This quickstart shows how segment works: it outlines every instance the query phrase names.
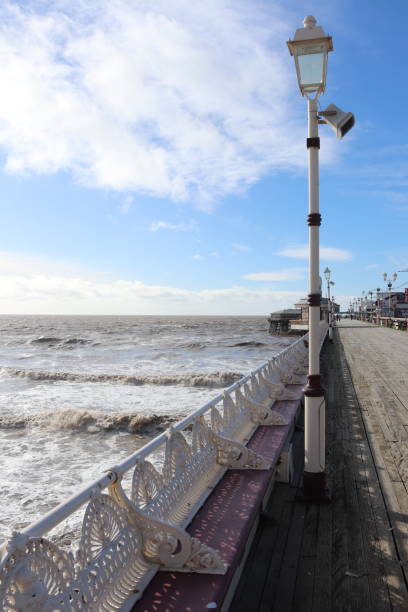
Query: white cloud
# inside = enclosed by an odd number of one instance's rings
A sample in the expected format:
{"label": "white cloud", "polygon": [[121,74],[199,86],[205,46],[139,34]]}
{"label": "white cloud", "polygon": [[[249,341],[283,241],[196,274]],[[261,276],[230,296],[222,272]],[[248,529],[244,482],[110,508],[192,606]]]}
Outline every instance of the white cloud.
{"label": "white cloud", "polygon": [[[320,258],[325,260],[334,261],[349,261],[352,257],[352,253],[349,251],[331,247],[320,246]],[[292,258],[301,259],[309,259],[309,249],[307,245],[303,246],[297,247],[290,247],[282,250],[277,253],[278,255]]]}
{"label": "white cloud", "polygon": [[[259,0],[207,0],[203,2],[156,0],[153,4],[140,0],[96,0],[92,1],[50,0],[46,3],[17,3],[5,0],[0,6],[0,51],[2,71],[2,94],[0,98],[0,143],[6,154],[6,170],[15,173],[53,173],[61,170],[71,172],[83,184],[122,191],[131,191],[181,201],[194,201],[203,208],[209,208],[218,197],[245,189],[267,172],[281,169],[305,167],[304,136],[304,119],[298,93],[293,103],[296,86],[293,69],[284,44],[294,25],[274,3],[265,4]],[[327,161],[333,161],[337,154],[334,142],[329,138],[323,150]]]}
{"label": "white cloud", "polygon": [[274,272],[256,273],[243,275],[242,278],[247,280],[258,281],[279,281],[296,280],[304,278],[305,270],[301,269],[290,269],[288,270],[283,270]]}
{"label": "white cloud", "polygon": [[271,311],[286,307],[291,307],[304,293],[299,291],[252,290],[241,286],[236,286],[220,289],[188,290],[172,286],[148,285],[139,281],[101,279],[77,269],[32,257],[3,252],[0,256],[0,285],[2,289],[0,295],[0,313],[27,314],[219,314],[253,314],[266,315]]}
{"label": "white cloud", "polygon": [[197,230],[197,226],[194,222],[184,223],[179,223],[177,224],[169,222],[163,221],[157,221],[152,223],[150,227],[150,231],[155,232],[161,230],[182,231],[186,231]]}
{"label": "white cloud", "polygon": [[252,250],[248,245],[239,243],[236,243],[232,244],[232,249],[233,247],[234,251],[243,252],[248,252]]}
{"label": "white cloud", "polygon": [[0,254],[0,275],[8,275],[25,278],[35,275],[58,276],[69,276],[73,277],[80,276],[83,278],[95,277],[95,271],[87,270],[82,265],[69,262],[51,260],[45,257],[28,255],[20,253],[2,251]]}
{"label": "white cloud", "polygon": [[379,267],[379,265],[377,264],[370,264],[366,266],[366,269],[378,269]]}
{"label": "white cloud", "polygon": [[203,259],[203,257],[199,254],[195,254],[190,258],[194,261],[202,261]]}

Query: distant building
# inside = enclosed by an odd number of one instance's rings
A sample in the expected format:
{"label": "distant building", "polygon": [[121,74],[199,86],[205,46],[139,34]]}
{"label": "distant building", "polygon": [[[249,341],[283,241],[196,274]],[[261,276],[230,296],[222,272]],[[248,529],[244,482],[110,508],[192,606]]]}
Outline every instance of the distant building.
{"label": "distant building", "polygon": [[383,314],[387,316],[389,313],[393,317],[408,317],[408,303],[405,302],[405,292],[384,292],[382,295],[382,310]]}
{"label": "distant building", "polygon": [[[302,298],[299,302],[295,304],[295,309],[300,310],[301,314],[299,319],[290,321],[290,330],[293,331],[304,332],[308,331],[308,321],[309,309],[308,302],[307,298]],[[328,321],[328,306],[329,302],[327,298],[321,297],[320,315],[320,319]],[[333,303],[333,312],[336,313],[340,312],[340,307],[337,303]]]}
{"label": "distant building", "polygon": [[269,326],[269,333],[272,334],[286,333],[289,331],[290,321],[300,319],[301,317],[301,309],[286,309],[284,310],[276,311],[272,313],[268,318]]}
{"label": "distant building", "polygon": [[[287,309],[273,312],[268,318],[269,326],[269,333],[272,334],[292,332],[296,332],[303,333],[308,331],[308,320],[309,308],[307,298],[303,298],[296,303],[294,309]],[[328,321],[328,299],[322,297],[321,300],[320,319]],[[337,314],[340,310],[340,306],[333,302],[333,312]]]}
{"label": "distant building", "polygon": [[397,318],[408,318],[408,302],[406,302],[406,296],[404,291],[393,292],[383,291],[385,292],[379,292],[377,299],[365,299],[358,305],[357,312],[368,315],[377,315],[385,317],[389,316]]}

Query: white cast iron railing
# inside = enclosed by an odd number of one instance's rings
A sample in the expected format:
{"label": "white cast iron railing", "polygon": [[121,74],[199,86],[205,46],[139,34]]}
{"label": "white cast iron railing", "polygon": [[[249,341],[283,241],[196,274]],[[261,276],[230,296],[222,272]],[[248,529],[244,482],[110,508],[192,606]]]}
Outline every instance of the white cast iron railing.
{"label": "white cast iron railing", "polygon": [[[246,376],[205,405],[150,442],[89,486],[22,531],[14,532],[4,551],[0,567],[0,609],[5,612],[128,611],[142,595],[144,589],[158,570],[216,573],[224,573],[226,568],[218,553],[187,533],[185,529],[227,469],[269,469],[268,461],[244,446],[259,425],[286,425],[281,415],[272,409],[277,399],[292,399],[298,396],[284,387],[287,383],[303,383],[307,370],[307,336],[304,336],[250,374]],[[75,554],[65,551],[43,536],[86,503],[79,546]],[[122,485],[122,475],[133,469],[131,490],[126,492]],[[148,458],[161,452],[163,457],[160,470]],[[321,345],[327,332],[327,324],[321,322]]]}

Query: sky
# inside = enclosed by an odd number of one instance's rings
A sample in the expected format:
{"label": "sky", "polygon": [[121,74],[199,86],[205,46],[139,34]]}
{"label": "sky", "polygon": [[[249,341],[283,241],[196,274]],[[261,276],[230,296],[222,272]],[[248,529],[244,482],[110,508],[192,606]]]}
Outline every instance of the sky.
{"label": "sky", "polygon": [[[321,109],[332,103],[356,116],[356,126],[340,141],[328,126],[320,125],[321,272],[329,266],[336,299],[346,309],[353,297],[385,285],[382,276],[408,268],[408,163],[406,35],[407,0],[341,0],[205,0],[19,0],[0,4],[0,213],[0,314],[266,315],[279,308],[288,308],[308,293],[307,228],[308,201],[306,101],[298,90],[294,66],[285,43],[310,13],[333,39],[334,50],[329,56],[326,93],[320,97]],[[400,272],[394,287],[408,287],[408,273]]]}

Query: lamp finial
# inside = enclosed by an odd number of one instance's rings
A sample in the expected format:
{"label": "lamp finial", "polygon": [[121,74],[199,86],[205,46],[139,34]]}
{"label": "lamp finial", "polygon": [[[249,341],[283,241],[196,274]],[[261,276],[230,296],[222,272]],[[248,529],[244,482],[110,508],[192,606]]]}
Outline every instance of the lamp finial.
{"label": "lamp finial", "polygon": [[310,16],[305,17],[303,21],[304,27],[307,28],[312,28],[316,25],[317,21],[316,20],[313,16],[309,15]]}

